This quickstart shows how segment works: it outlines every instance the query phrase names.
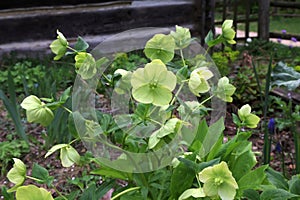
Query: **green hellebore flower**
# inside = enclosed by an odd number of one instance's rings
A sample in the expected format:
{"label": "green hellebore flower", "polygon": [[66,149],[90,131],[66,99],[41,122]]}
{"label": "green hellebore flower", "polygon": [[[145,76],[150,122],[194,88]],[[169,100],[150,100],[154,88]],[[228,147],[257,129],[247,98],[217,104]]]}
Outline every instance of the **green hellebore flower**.
{"label": "green hellebore flower", "polygon": [[231,97],[234,93],[236,89],[233,85],[229,83],[229,79],[226,77],[222,77],[218,82],[218,86],[215,95],[224,101],[227,102],[232,102],[233,100],[233,98]]}
{"label": "green hellebore flower", "polygon": [[201,67],[192,71],[188,84],[190,91],[197,96],[200,96],[199,93],[204,93],[209,91],[210,87],[207,81],[209,79],[212,77],[213,77],[213,73],[206,67]]}
{"label": "green hellebore flower", "polygon": [[160,59],[163,63],[166,63],[172,60],[174,56],[175,44],[175,42],[172,36],[171,35],[157,34],[147,42],[145,47],[144,52],[147,58],[151,59],[152,61],[156,59]]}
{"label": "green hellebore flower", "polygon": [[53,53],[57,55],[56,56],[55,55],[54,60],[58,60],[65,55],[65,54],[67,50],[68,42],[62,33],[57,30],[57,35],[58,35],[56,40],[53,41],[50,45],[50,47]]}
{"label": "green hellebore flower", "polygon": [[160,59],[155,59],[150,63],[146,64],[144,68],[140,68],[133,72],[131,80],[133,98],[139,102],[147,104],[151,103],[157,106],[161,106],[168,105],[172,98],[172,92],[175,88],[176,84],[176,76],[170,71],[168,71],[164,63]]}
{"label": "green hellebore flower", "polygon": [[225,20],[222,25],[222,36],[227,43],[232,44],[236,44],[236,41],[234,39],[235,35],[235,31],[232,29],[233,21],[234,20]]}
{"label": "green hellebore flower", "polygon": [[16,194],[16,200],[53,200],[53,198],[50,192],[43,188],[38,188],[37,186],[33,185],[29,185],[25,186],[22,186],[17,189]]}
{"label": "green hellebore flower", "polygon": [[75,64],[76,72],[81,75],[81,77],[85,80],[92,78],[97,72],[96,63],[96,62],[93,56],[89,53],[83,52],[79,52],[75,57]]}
{"label": "green hellebore flower", "polygon": [[259,123],[260,119],[259,117],[254,114],[251,113],[251,107],[247,104],[243,106],[238,110],[238,115],[243,124],[249,128],[256,128],[258,123]]}
{"label": "green hellebore flower", "polygon": [[204,193],[209,197],[220,196],[222,200],[233,200],[236,194],[236,189],[238,189],[238,185],[227,165],[223,160],[221,163],[210,167],[208,167],[203,170],[199,173],[199,180],[204,183],[203,188]]}
{"label": "green hellebore flower", "polygon": [[183,49],[187,47],[190,44],[191,40],[191,34],[188,28],[184,28],[176,25],[176,32],[172,31],[171,30],[170,35],[174,38],[176,46],[176,49]]}
{"label": "green hellebore flower", "polygon": [[7,177],[9,180],[11,182],[15,184],[15,186],[9,189],[8,192],[12,192],[16,191],[16,189],[24,183],[26,176],[26,167],[24,163],[20,160],[16,158],[13,158],[14,162],[13,168],[8,172]]}
{"label": "green hellebore flower", "polygon": [[131,86],[131,80],[132,72],[124,70],[125,69],[118,69],[114,72],[115,76],[116,74],[120,74],[121,75],[121,79],[116,83],[115,88],[116,93],[120,94],[124,94],[128,91],[130,90]]}
{"label": "green hellebore flower", "polygon": [[54,117],[54,115],[52,111],[44,104],[46,103],[41,102],[39,98],[33,95],[29,95],[31,96],[26,97],[21,104],[21,107],[26,110],[26,114],[28,122],[32,122],[39,123],[44,126],[48,126],[52,121]]}

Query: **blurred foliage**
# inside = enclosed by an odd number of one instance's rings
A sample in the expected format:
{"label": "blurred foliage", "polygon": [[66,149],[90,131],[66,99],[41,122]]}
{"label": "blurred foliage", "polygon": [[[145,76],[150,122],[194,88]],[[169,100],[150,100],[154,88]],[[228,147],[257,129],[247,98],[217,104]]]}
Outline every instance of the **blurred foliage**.
{"label": "blurred foliage", "polygon": [[232,50],[230,47],[225,47],[223,51],[214,52],[212,55],[212,58],[218,68],[221,75],[221,76],[225,76],[229,74],[232,68],[233,63],[235,62],[240,54],[240,53],[241,52]]}

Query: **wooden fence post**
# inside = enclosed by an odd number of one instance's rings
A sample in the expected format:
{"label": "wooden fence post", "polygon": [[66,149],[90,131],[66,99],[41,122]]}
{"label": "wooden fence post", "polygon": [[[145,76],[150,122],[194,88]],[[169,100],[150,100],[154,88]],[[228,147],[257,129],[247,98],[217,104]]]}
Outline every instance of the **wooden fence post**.
{"label": "wooden fence post", "polygon": [[270,0],[259,0],[259,16],[258,31],[258,35],[259,39],[268,40],[269,40],[269,14],[270,4]]}

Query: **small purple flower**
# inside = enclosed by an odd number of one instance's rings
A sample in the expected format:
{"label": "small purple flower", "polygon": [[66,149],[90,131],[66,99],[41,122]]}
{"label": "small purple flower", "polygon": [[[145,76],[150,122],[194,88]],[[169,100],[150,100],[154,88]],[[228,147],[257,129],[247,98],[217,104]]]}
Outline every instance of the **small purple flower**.
{"label": "small purple flower", "polygon": [[275,150],[276,152],[281,153],[282,149],[281,145],[278,141],[275,148]]}
{"label": "small purple flower", "polygon": [[277,38],[277,42],[280,43],[281,43],[282,39],[281,38]]}
{"label": "small purple flower", "polygon": [[297,39],[295,37],[291,37],[291,41],[296,42],[297,42]]}
{"label": "small purple flower", "polygon": [[274,135],[275,133],[275,119],[273,118],[272,117],[269,121],[268,126],[268,130],[270,134]]}
{"label": "small purple flower", "polygon": [[288,32],[284,29],[280,31],[283,33],[281,34],[286,34]]}

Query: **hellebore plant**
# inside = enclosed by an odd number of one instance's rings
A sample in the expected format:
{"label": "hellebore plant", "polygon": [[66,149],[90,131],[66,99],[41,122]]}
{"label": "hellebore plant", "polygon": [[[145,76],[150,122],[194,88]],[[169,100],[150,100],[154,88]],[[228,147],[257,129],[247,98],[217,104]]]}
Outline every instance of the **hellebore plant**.
{"label": "hellebore plant", "polygon": [[[101,143],[114,150],[123,150],[113,162],[109,159],[91,158],[88,162],[94,162],[101,167],[95,169],[90,173],[103,177],[104,182],[101,186],[92,185],[82,193],[88,198],[92,196],[96,199],[101,199],[105,193],[95,191],[106,191],[115,188],[111,199],[156,199],[160,200],[191,199],[220,199],[224,200],[249,198],[249,190],[259,195],[257,191],[263,191],[262,195],[269,195],[270,191],[264,192],[267,187],[261,186],[267,182],[265,172],[268,166],[263,166],[253,169],[257,161],[252,150],[252,144],[247,140],[251,135],[250,131],[241,131],[241,127],[255,128],[259,122],[259,117],[251,113],[250,105],[244,105],[234,117],[234,121],[237,125],[238,131],[234,137],[225,144],[223,139],[224,121],[222,117],[208,127],[205,117],[212,109],[205,103],[216,98],[223,102],[232,102],[232,96],[236,88],[229,82],[227,77],[220,78],[213,84],[215,76],[211,67],[211,61],[206,61],[206,54],[194,55],[190,58],[185,57],[185,51],[193,42],[189,29],[176,26],[176,30],[166,34],[156,34],[145,44],[144,53],[149,62],[143,67],[130,71],[118,69],[111,76],[106,76],[101,68],[105,68],[109,63],[109,58],[103,57],[97,60],[92,54],[86,52],[88,45],[80,36],[74,47],[70,47],[68,42],[61,32],[57,31],[58,36],[56,40],[51,43],[50,48],[55,55],[54,60],[59,60],[65,55],[74,55],[75,69],[82,84],[78,91],[73,91],[73,98],[78,93],[87,98],[78,102],[90,101],[89,96],[91,92],[97,93],[96,89],[92,90],[86,89],[86,85],[98,79],[97,73],[114,84],[114,91],[119,95],[129,95],[129,114],[112,115],[95,110],[97,118],[93,119],[83,117],[90,111],[85,106],[81,107],[84,114],[69,110],[64,105],[70,94],[70,87],[57,99],[39,98],[35,96],[26,97],[21,105],[26,111],[28,121],[38,123],[45,126],[49,125],[53,119],[53,111],[59,108],[63,108],[69,112],[71,117],[69,128],[76,129],[71,122],[75,121],[80,125],[76,132],[74,140],[67,144],[58,144],[52,147],[45,156],[46,157],[59,150],[61,163],[65,168],[80,163],[80,154],[72,147],[72,143],[80,139],[89,144],[93,151],[105,154],[109,153],[106,148],[94,149]],[[56,190],[56,194],[58,199],[75,199],[79,196],[71,197],[61,193],[52,184],[53,178],[46,169],[35,164],[33,168],[31,177],[26,176],[26,166],[16,159],[14,167],[8,174],[9,180],[15,184],[10,192],[16,191],[16,200],[22,200],[22,196],[27,197],[30,192],[34,200],[39,196],[41,200],[53,199],[50,193],[43,189],[31,185],[23,186],[24,178],[30,178]],[[209,48],[218,44],[234,44],[235,33],[232,27],[232,20],[226,20],[222,26],[222,34],[215,38],[210,31],[205,40]],[[160,168],[159,164],[164,163],[165,155],[171,154],[174,146],[180,152],[172,157],[169,163]],[[150,163],[140,158],[133,159],[136,154],[140,156],[147,154],[154,155]],[[122,186],[108,182],[112,179],[122,179],[127,183]],[[195,100],[185,99],[189,95],[193,96]],[[113,165],[109,165],[102,163],[108,161]],[[123,99],[118,99],[118,103],[123,103]],[[145,168],[149,171],[137,171]],[[120,171],[117,166],[124,167]],[[279,191],[275,190],[271,194]]]}

